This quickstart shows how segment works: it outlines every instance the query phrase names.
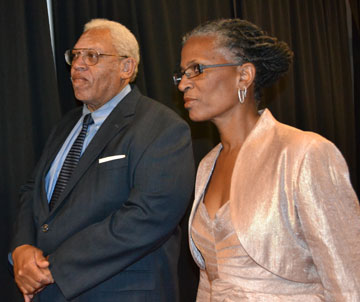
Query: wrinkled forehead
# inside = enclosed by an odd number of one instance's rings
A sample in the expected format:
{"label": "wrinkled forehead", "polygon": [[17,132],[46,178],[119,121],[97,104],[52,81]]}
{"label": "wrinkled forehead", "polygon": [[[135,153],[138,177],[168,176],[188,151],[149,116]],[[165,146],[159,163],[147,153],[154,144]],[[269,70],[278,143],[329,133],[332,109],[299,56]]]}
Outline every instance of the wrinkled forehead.
{"label": "wrinkled forehead", "polygon": [[95,49],[97,50],[106,51],[110,51],[114,50],[114,47],[112,43],[112,38],[109,30],[107,29],[90,29],[82,34],[76,43],[73,48]]}

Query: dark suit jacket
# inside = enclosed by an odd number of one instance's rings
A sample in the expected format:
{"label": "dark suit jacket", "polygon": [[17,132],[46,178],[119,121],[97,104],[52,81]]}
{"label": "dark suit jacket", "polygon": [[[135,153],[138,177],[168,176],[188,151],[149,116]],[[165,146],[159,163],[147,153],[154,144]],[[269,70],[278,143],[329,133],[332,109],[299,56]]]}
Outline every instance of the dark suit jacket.
{"label": "dark suit jacket", "polygon": [[[188,125],[173,112],[159,103],[141,95],[136,86],[118,105],[104,122],[82,156],[68,184],[51,213],[48,209],[44,180],[50,166],[70,131],[81,116],[82,109],[78,108],[68,113],[50,135],[41,158],[30,181],[23,188],[12,248],[24,244],[34,245],[49,255],[50,266],[55,282],[37,295],[37,300],[49,302],[66,301],[88,302],[97,301],[106,302],[123,301],[178,301],[177,265],[180,247],[180,232],[177,226],[188,205],[193,188],[194,169],[192,145]],[[115,155],[126,155],[120,159],[99,163],[99,159]]]}

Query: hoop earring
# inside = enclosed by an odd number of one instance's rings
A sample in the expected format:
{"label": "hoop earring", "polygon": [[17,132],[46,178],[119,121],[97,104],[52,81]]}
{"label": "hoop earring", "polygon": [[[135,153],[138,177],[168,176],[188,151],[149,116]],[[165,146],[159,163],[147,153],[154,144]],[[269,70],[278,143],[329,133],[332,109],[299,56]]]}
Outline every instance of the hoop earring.
{"label": "hoop earring", "polygon": [[245,100],[247,92],[247,88],[244,88],[244,90],[241,90],[239,87],[238,91],[238,95],[239,101],[242,105],[245,101]]}

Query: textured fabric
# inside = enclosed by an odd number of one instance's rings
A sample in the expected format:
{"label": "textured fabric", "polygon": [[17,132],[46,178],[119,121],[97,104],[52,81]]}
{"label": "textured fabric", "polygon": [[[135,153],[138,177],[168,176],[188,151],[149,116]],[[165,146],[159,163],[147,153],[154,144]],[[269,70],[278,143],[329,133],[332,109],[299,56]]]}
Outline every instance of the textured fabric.
{"label": "textured fabric", "polygon": [[[360,210],[357,198],[351,186],[347,167],[343,157],[333,144],[315,133],[301,131],[277,122],[266,109],[242,146],[235,163],[231,183],[229,204],[232,223],[240,243],[248,255],[257,263],[270,272],[286,280],[302,283],[321,283],[324,288],[325,301],[360,301]],[[197,174],[195,200],[189,222],[190,232],[194,215],[199,204],[222,146],[218,144],[201,162]],[[194,243],[190,233],[190,248],[196,263],[203,269],[207,269],[203,256]]]}
{"label": "textured fabric", "polygon": [[90,124],[94,122],[91,116],[91,113],[84,116],[82,128],[79,134],[68,153],[65,159],[59,175],[49,204],[50,212],[54,207],[56,202],[66,186],[73,172],[77,165],[80,158],[85,137],[86,137],[88,128]]}
{"label": "textured fabric", "polygon": [[204,258],[206,265],[206,271],[200,275],[200,280],[197,298],[197,302],[239,302],[237,301],[256,302],[280,301],[285,302],[318,302],[325,301],[323,294],[324,290],[321,283],[300,283],[284,279],[268,271],[259,265],[245,252],[238,239],[231,222],[229,202],[223,205],[217,212],[214,221],[210,219],[205,206],[203,202],[201,202],[196,212],[192,228],[192,234],[195,241]]}
{"label": "textured fabric", "polygon": [[45,175],[67,137],[81,116],[82,108],[78,108],[66,114],[51,134],[32,178],[23,186],[11,249],[23,244],[31,244],[41,249],[48,258],[55,284],[50,285],[36,295],[34,301],[59,302],[138,301],[161,302],[179,302],[178,267],[181,234],[177,226],[186,211],[193,190],[194,176],[193,154],[189,126],[172,111],[159,103],[142,95],[135,86],[132,91],[118,104],[104,122],[86,149],[52,212],[49,211],[45,187]]}

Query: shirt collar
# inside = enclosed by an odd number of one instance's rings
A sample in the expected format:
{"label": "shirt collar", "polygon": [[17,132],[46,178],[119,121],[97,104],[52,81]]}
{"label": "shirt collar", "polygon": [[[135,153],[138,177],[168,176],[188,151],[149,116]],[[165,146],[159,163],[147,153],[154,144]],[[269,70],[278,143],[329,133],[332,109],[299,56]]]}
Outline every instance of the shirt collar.
{"label": "shirt collar", "polygon": [[101,125],[102,123],[106,118],[112,111],[123,99],[127,94],[131,92],[131,88],[129,84],[128,84],[115,96],[109,101],[104,104],[100,108],[93,112],[90,111],[84,103],[82,113],[83,116],[89,113],[91,113],[91,115],[94,121],[94,124],[97,126]]}

